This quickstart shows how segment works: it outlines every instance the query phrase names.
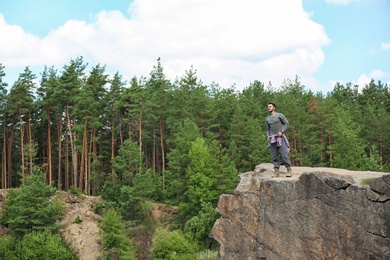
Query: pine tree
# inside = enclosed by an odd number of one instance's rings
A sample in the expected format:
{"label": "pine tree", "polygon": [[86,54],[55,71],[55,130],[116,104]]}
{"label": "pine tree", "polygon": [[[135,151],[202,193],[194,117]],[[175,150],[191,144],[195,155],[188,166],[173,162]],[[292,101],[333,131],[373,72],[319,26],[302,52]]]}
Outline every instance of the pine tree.
{"label": "pine tree", "polygon": [[56,189],[50,185],[45,184],[45,177],[42,171],[35,167],[34,170],[30,175],[23,178],[23,183],[20,188],[20,190],[11,191],[9,197],[5,203],[5,213],[0,221],[11,230],[16,232],[18,234],[23,234],[32,230],[53,229],[57,229],[56,221],[62,219],[63,204],[52,198],[55,193]]}

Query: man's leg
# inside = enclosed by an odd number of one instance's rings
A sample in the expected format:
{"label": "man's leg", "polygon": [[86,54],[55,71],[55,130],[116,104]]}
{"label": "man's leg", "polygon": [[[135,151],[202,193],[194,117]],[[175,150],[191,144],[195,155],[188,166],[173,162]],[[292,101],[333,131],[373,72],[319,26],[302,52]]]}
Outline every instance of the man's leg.
{"label": "man's leg", "polygon": [[269,148],[271,155],[274,166],[274,168],[279,168],[280,166],[278,159],[278,148],[276,144],[277,143],[271,143],[269,147]]}
{"label": "man's leg", "polygon": [[278,148],[276,144],[277,143],[271,143],[269,148],[270,150],[271,155],[274,166],[274,171],[275,171],[273,176],[271,177],[278,177],[280,176],[279,171],[280,163],[279,165],[278,156]]}
{"label": "man's leg", "polygon": [[292,176],[291,163],[288,154],[287,150],[287,146],[284,139],[283,138],[281,148],[280,146],[279,151],[281,155],[282,159],[286,165],[287,171],[286,177],[290,177]]}

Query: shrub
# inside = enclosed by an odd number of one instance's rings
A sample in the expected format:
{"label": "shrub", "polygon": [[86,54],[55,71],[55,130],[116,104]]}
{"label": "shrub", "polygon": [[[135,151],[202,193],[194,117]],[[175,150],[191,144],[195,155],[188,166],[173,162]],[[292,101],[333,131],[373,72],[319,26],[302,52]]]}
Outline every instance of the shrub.
{"label": "shrub", "polygon": [[79,216],[77,216],[74,221],[74,223],[78,224],[82,222],[83,221],[81,217]]}
{"label": "shrub", "polygon": [[76,256],[64,243],[60,235],[58,234],[52,234],[50,230],[45,230],[42,232],[33,231],[24,235],[23,238],[18,241],[15,246],[15,254],[18,260],[50,260],[54,259],[59,260],[77,260]]}
{"label": "shrub", "polygon": [[369,185],[372,179],[373,178],[364,178],[366,179],[362,179],[362,184],[365,185]]}
{"label": "shrub", "polygon": [[102,222],[100,226],[101,230],[102,230],[103,248],[107,251],[109,255],[116,255],[120,257],[120,259],[135,259],[135,249],[132,244],[132,240],[126,236],[125,227],[122,222],[122,217],[115,209],[111,208],[104,214]]}
{"label": "shrub", "polygon": [[0,259],[17,260],[17,256],[16,258],[14,247],[15,248],[16,239],[14,237],[10,236],[1,236],[0,239]]}
{"label": "shrub", "polygon": [[218,216],[218,215],[211,203],[202,203],[202,210],[198,214],[198,215],[193,217],[186,222],[184,230],[185,234],[191,237],[193,240],[197,241],[200,245],[204,245],[206,248],[216,241],[209,237],[212,228]]}
{"label": "shrub", "polygon": [[44,173],[40,170],[36,168],[31,175],[25,177],[19,190],[11,191],[8,198],[5,203],[5,212],[1,220],[1,222],[11,230],[19,234],[23,234],[32,230],[47,229],[53,229],[57,228],[56,221],[62,219],[63,215],[64,204],[57,200],[50,198],[55,194],[56,189],[50,185],[45,184],[44,179]]}
{"label": "shrub", "polygon": [[100,201],[96,201],[93,206],[94,212],[95,213],[101,215],[103,215],[105,206],[103,202],[99,200]]}
{"label": "shrub", "polygon": [[156,231],[153,241],[152,257],[156,260],[173,259],[177,260],[184,259],[188,260],[197,259],[197,246],[195,242],[188,238],[179,230],[177,230],[170,232],[166,229],[158,228]]}
{"label": "shrub", "polygon": [[77,195],[81,195],[82,194],[82,190],[76,187],[72,186],[71,185],[68,191],[69,193]]}

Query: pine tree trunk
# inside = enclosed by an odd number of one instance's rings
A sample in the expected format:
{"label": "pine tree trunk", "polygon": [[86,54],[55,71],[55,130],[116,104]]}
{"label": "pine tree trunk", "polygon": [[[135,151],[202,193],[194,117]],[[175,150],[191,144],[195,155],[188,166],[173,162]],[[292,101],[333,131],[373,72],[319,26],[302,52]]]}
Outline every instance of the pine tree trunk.
{"label": "pine tree trunk", "polygon": [[153,171],[156,171],[156,155],[157,157],[156,148],[156,135],[155,124],[153,124],[153,141],[152,158],[152,167]]}
{"label": "pine tree trunk", "polygon": [[143,146],[142,141],[142,112],[140,112],[139,119],[139,161],[141,165],[142,162],[142,144]]}
{"label": "pine tree trunk", "polygon": [[162,165],[162,187],[164,191],[165,189],[165,153],[164,144],[163,135],[164,121],[162,117],[160,120],[160,143],[161,147]]}
{"label": "pine tree trunk", "polygon": [[[114,116],[112,116],[111,121],[111,161],[115,156],[115,124],[115,120]],[[111,173],[113,177],[114,175],[114,170],[112,166],[112,163],[111,166]]]}
{"label": "pine tree trunk", "polygon": [[3,124],[3,140],[2,159],[2,189],[6,189],[7,187],[7,159],[6,155],[7,149],[7,135],[6,126],[7,126],[6,122],[6,118],[4,115]]}
{"label": "pine tree trunk", "polygon": [[78,173],[77,175],[78,167],[77,157],[76,142],[76,133],[73,133],[71,127],[69,112],[68,105],[66,107],[66,113],[68,130],[70,141],[72,157],[72,161],[73,177],[73,184],[75,188],[80,188],[81,190],[81,187],[78,187],[77,182]]}
{"label": "pine tree trunk", "polygon": [[48,154],[47,159],[49,175],[49,184],[52,183],[53,178],[52,167],[52,149],[51,134],[51,130],[50,123],[51,125],[50,114],[50,108],[48,111],[48,121],[47,132],[48,130],[47,136]]}
{"label": "pine tree trunk", "polygon": [[12,186],[12,142],[14,135],[14,131],[15,125],[12,125],[11,130],[10,136],[9,137],[7,158],[8,176],[8,188],[11,188]]}
{"label": "pine tree trunk", "polygon": [[19,118],[20,136],[20,141],[21,157],[21,161],[22,177],[26,176],[25,175],[25,165],[24,142],[24,129],[23,124],[22,117],[20,109],[19,110]]}
{"label": "pine tree trunk", "polygon": [[29,173],[30,175],[33,171],[33,142],[32,137],[31,120],[31,115],[29,110],[28,117],[28,124],[27,122],[28,135],[29,153]]}
{"label": "pine tree trunk", "polygon": [[[58,188],[60,191],[63,187],[62,186],[62,121],[61,118],[58,122]],[[64,189],[67,190],[69,189],[69,176],[66,170],[65,172],[65,177],[64,179],[65,185]]]}
{"label": "pine tree trunk", "polygon": [[[74,183],[73,175],[69,167],[69,135],[67,134],[65,134],[65,175],[68,176],[69,185],[68,189],[69,189],[71,185],[72,187],[72,183]],[[65,128],[67,128],[66,126]]]}

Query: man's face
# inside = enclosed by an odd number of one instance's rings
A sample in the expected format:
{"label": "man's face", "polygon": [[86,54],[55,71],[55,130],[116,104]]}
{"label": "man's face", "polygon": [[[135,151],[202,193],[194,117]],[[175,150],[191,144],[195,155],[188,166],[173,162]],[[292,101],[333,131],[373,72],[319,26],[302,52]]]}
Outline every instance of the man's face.
{"label": "man's face", "polygon": [[268,104],[267,108],[268,110],[268,112],[272,112],[276,109],[275,108],[272,104]]}

